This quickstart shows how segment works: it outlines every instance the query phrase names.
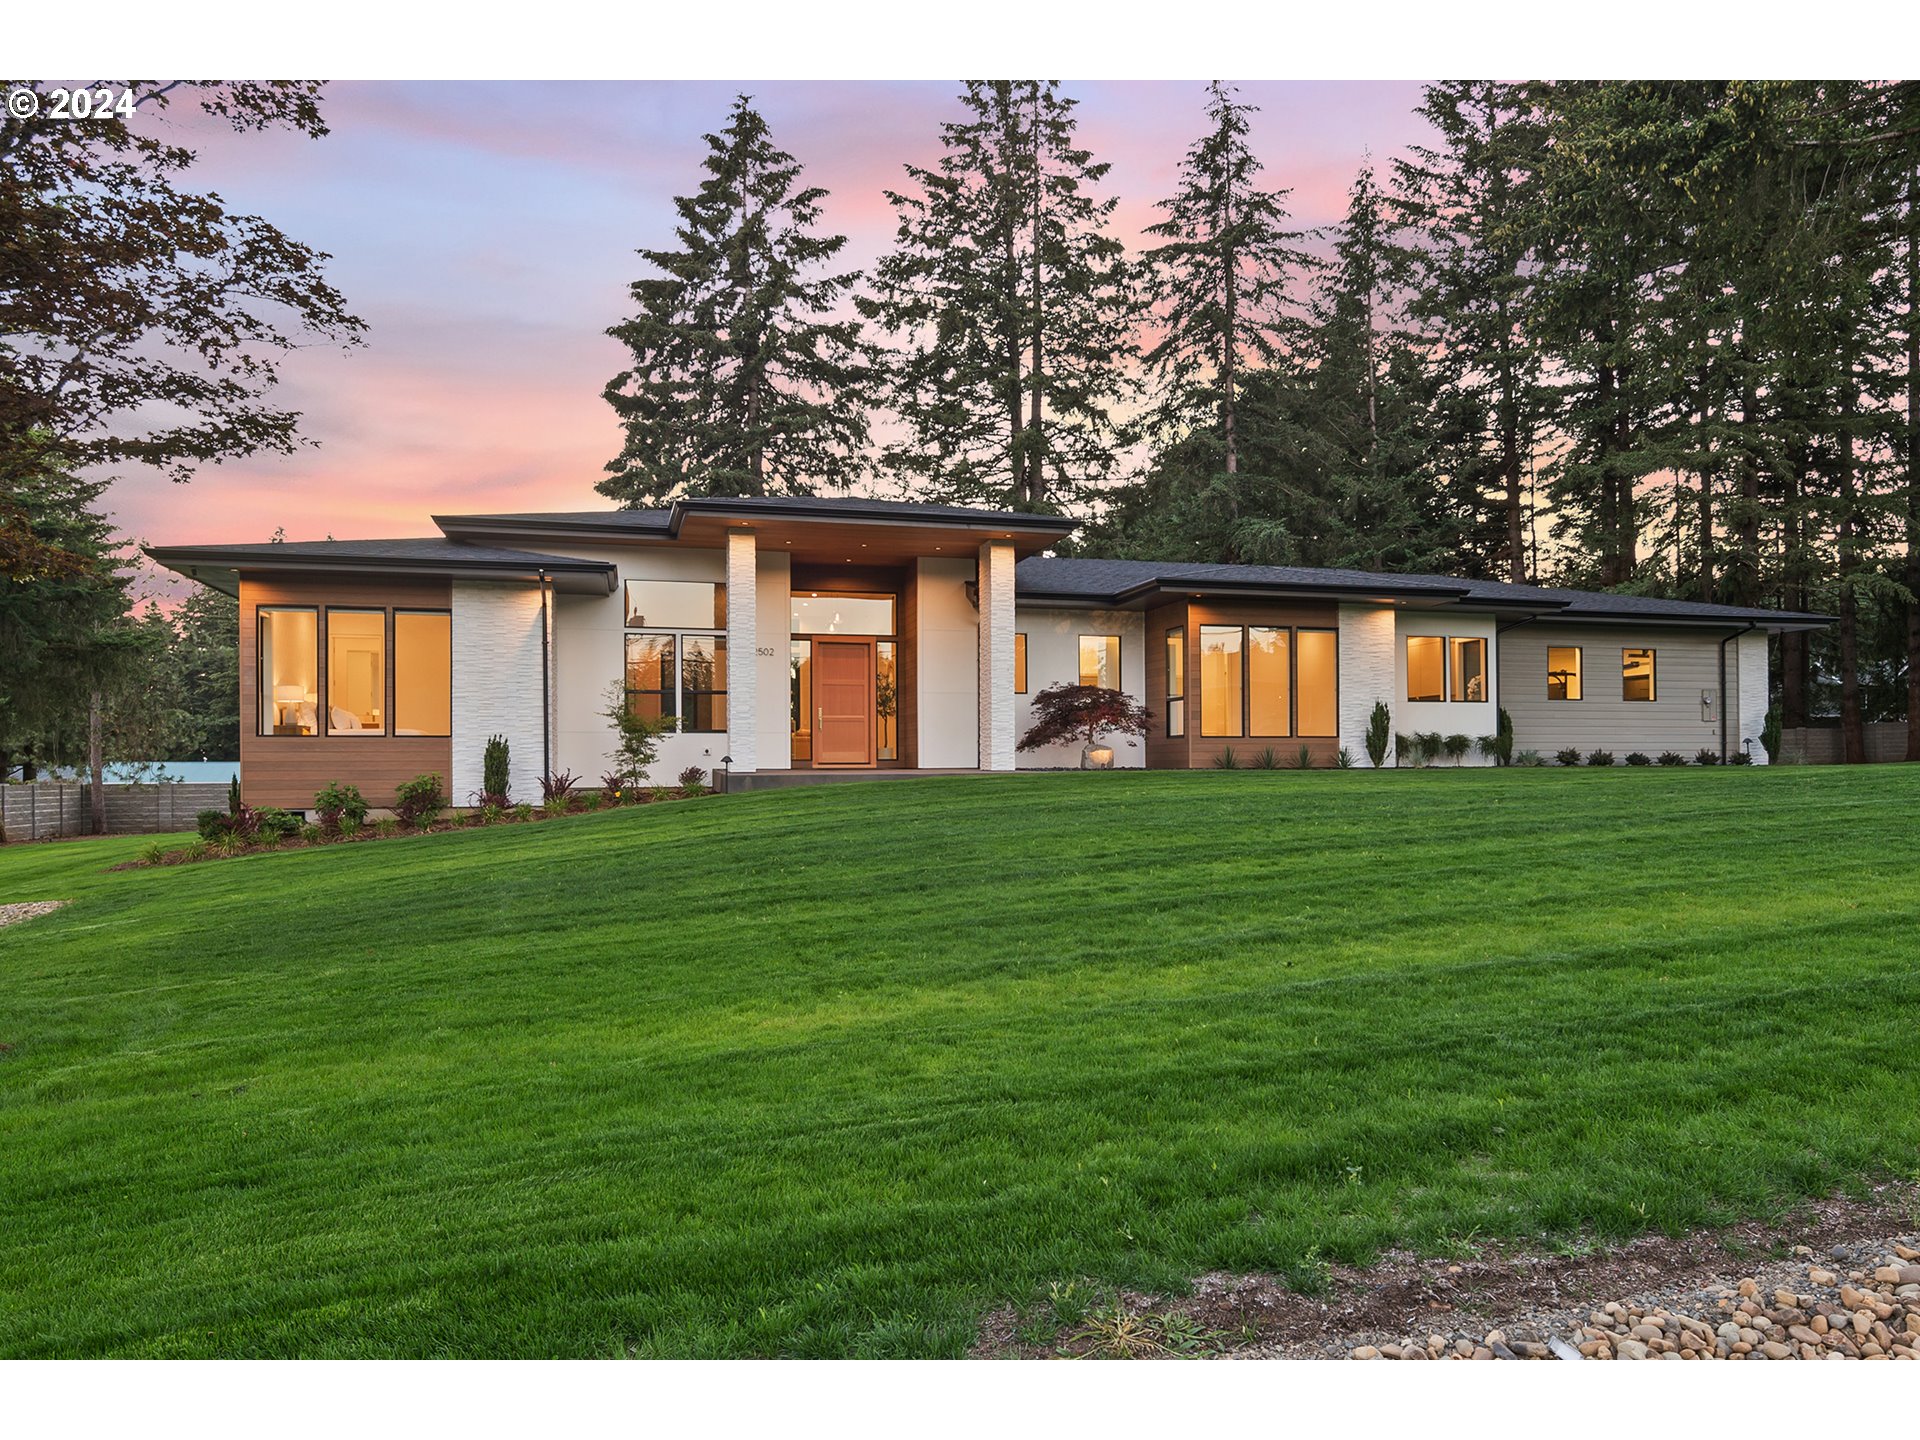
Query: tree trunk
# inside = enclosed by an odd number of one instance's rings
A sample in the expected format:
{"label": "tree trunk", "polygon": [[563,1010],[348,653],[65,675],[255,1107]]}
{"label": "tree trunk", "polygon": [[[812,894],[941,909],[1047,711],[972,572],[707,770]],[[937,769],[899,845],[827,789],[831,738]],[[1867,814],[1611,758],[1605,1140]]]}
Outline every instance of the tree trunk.
{"label": "tree trunk", "polygon": [[96,689],[90,695],[88,722],[88,747],[90,815],[89,832],[95,834],[104,834],[106,825],[105,794],[103,772],[104,752],[101,693]]}
{"label": "tree trunk", "polygon": [[1516,584],[1525,584],[1529,578],[1526,558],[1522,484],[1523,480],[1518,431],[1518,399],[1511,350],[1511,331],[1504,300],[1498,309],[1502,334],[1499,384],[1500,390],[1501,473],[1504,478],[1509,581]]}
{"label": "tree trunk", "polygon": [[1858,654],[1858,603],[1853,578],[1858,565],[1855,543],[1855,484],[1852,421],[1856,398],[1849,383],[1839,398],[1840,433],[1836,436],[1837,466],[1841,503],[1837,538],[1840,591],[1839,640],[1841,674],[1841,720],[1843,759],[1846,764],[1862,764],[1866,761]]}
{"label": "tree trunk", "polygon": [[[1237,347],[1237,257],[1229,239],[1222,247],[1225,320],[1221,356],[1222,420],[1226,474],[1238,474],[1235,395]],[[1232,192],[1229,180],[1224,203],[1224,234],[1230,236],[1232,231]]]}
{"label": "tree trunk", "polygon": [[[1802,575],[1804,520],[1799,511],[1805,465],[1804,447],[1796,445],[1790,450],[1782,479],[1783,565],[1782,600],[1786,609],[1802,611],[1806,609],[1805,587]],[[1809,717],[1810,650],[1805,632],[1785,632],[1781,637],[1783,725],[1789,728],[1805,727]]]}
{"label": "tree trunk", "polygon": [[1739,508],[1731,527],[1735,535],[1736,551],[1727,603],[1751,607],[1759,601],[1759,423],[1757,386],[1749,371],[1742,393],[1742,454],[1739,464]]}
{"label": "tree trunk", "polygon": [[1914,597],[1907,605],[1907,761],[1920,760],[1920,204],[1920,161],[1910,165],[1907,193],[1905,286],[1906,290],[1906,476],[1907,486],[1905,584]]}
{"label": "tree trunk", "polygon": [[1029,399],[1027,475],[1023,508],[1039,510],[1043,488],[1043,410],[1044,314],[1042,280],[1042,219],[1044,200],[1037,105],[1033,136],[1033,190],[1031,224],[1031,312],[1032,334]]}

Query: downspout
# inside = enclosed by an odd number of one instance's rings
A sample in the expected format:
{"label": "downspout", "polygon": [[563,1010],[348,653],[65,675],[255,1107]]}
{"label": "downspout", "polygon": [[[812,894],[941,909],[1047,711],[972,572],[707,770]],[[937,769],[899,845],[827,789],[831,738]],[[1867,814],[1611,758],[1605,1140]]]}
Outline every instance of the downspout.
{"label": "downspout", "polygon": [[1733,632],[1723,638],[1718,644],[1718,677],[1720,704],[1720,756],[1722,765],[1728,763],[1727,653],[1726,648],[1728,644],[1759,627],[1759,622],[1751,622],[1742,630]]}
{"label": "downspout", "polygon": [[543,569],[538,572],[541,602],[540,608],[542,649],[542,733],[543,779],[552,775],[550,727],[551,715],[550,634],[550,622],[548,598],[548,573]]}

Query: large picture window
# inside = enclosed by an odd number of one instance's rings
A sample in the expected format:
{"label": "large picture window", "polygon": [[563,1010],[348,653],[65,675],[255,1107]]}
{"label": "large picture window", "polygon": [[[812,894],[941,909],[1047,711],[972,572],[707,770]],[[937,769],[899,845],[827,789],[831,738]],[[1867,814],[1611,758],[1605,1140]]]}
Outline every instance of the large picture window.
{"label": "large picture window", "polygon": [[1407,636],[1405,644],[1407,687],[1407,699],[1411,702],[1442,702],[1446,694],[1445,638],[1440,636]]}
{"label": "large picture window", "polygon": [[1201,625],[1200,629],[1201,701],[1201,736],[1209,738],[1235,738],[1243,735],[1244,719],[1243,711],[1244,681],[1242,660],[1243,630],[1240,626]]}
{"label": "large picture window", "polygon": [[314,608],[262,607],[257,610],[257,650],[258,732],[263,735],[310,736],[319,735],[318,644],[318,613]]}
{"label": "large picture window", "polygon": [[682,633],[646,633],[627,636],[625,678],[627,701],[632,713],[650,718],[673,718],[682,733],[720,733],[726,730],[726,641],[724,636]]}
{"label": "large picture window", "polygon": [[1450,698],[1456,702],[1483,702],[1488,699],[1487,642],[1484,638],[1453,638],[1448,641],[1451,679]]}
{"label": "large picture window", "polygon": [[1580,647],[1547,647],[1547,698],[1551,701],[1579,701],[1582,697],[1582,656]]}
{"label": "large picture window", "polygon": [[1079,640],[1079,685],[1114,689],[1121,689],[1120,650],[1120,638],[1116,636],[1080,635]]}
{"label": "large picture window", "polygon": [[727,624],[726,587],[723,583],[697,581],[629,579],[625,583],[626,624],[628,628],[660,630],[696,629],[701,630],[724,630]]}
{"label": "large picture window", "polygon": [[327,690],[326,728],[329,735],[384,735],[386,728],[385,694],[387,613],[383,610],[329,609],[326,613]]}
{"label": "large picture window", "polygon": [[448,611],[394,611],[393,730],[396,736],[450,736],[451,730],[451,617]]}
{"label": "large picture window", "polygon": [[1185,736],[1185,628],[1175,627],[1168,630],[1166,636],[1166,735],[1171,738]]}
{"label": "large picture window", "polygon": [[1656,695],[1655,651],[1649,648],[1623,648],[1623,700],[1631,702],[1654,702]]}
{"label": "large picture window", "polygon": [[1298,736],[1315,738],[1336,737],[1338,732],[1338,631],[1301,629],[1295,632],[1296,666],[1296,715]]}

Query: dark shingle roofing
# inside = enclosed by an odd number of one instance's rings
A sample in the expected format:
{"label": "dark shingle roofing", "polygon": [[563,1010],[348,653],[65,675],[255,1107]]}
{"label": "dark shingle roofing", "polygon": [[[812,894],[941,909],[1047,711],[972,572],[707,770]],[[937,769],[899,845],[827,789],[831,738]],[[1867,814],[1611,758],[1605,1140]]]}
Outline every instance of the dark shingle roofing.
{"label": "dark shingle roofing", "polygon": [[1067,533],[1078,523],[1066,517],[860,497],[818,496],[745,497],[703,496],[678,499],[671,507],[651,509],[456,515],[437,515],[434,522],[451,533],[467,530],[558,529],[670,535],[676,533],[687,514],[757,514],[912,523],[948,523]]}
{"label": "dark shingle roofing", "polygon": [[1264,590],[1421,599],[1468,606],[1485,605],[1518,611],[1533,610],[1571,618],[1617,618],[1686,622],[1807,626],[1828,624],[1830,616],[1719,605],[1642,596],[1521,585],[1427,574],[1392,574],[1350,570],[1281,566],[1207,564],[1037,556],[1020,561],[1016,573],[1017,593],[1028,602],[1042,597],[1118,603],[1158,590],[1202,589],[1250,592]]}

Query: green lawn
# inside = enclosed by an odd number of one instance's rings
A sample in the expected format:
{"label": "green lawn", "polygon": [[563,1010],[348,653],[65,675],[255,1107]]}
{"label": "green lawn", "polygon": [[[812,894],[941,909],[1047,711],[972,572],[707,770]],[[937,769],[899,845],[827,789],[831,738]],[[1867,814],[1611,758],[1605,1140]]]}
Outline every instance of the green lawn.
{"label": "green lawn", "polygon": [[62,913],[0,932],[0,1294],[3,1355],[956,1355],[984,1309],[1078,1275],[1155,1289],[1214,1267],[1309,1273],[1315,1259],[1362,1259],[1386,1244],[1680,1228],[1763,1212],[1839,1185],[1920,1171],[1920,766],[1862,770],[1060,775],[846,785],[669,805],[534,825],[109,875],[144,839],[0,848],[0,901],[75,897]]}

